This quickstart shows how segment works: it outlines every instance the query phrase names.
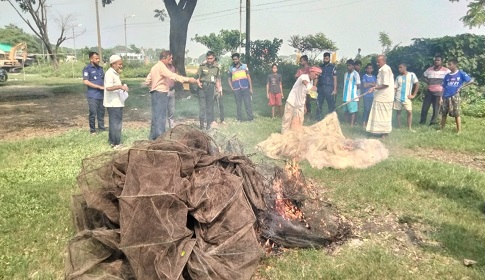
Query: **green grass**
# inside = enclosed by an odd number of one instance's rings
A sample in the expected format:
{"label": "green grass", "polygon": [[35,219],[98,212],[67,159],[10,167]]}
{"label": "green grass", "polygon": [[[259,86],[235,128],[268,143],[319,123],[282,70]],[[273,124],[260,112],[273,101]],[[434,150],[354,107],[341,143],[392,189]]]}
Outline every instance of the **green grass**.
{"label": "green grass", "polygon": [[[416,146],[432,150],[448,150],[454,153],[466,152],[484,156],[483,137],[484,119],[465,117],[462,135],[453,134],[451,120],[446,131],[438,133],[434,127],[414,125],[416,133],[409,132],[405,129],[395,129],[384,143],[392,151],[389,159],[365,170],[314,170],[304,161],[302,168],[306,177],[312,179],[321,186],[325,196],[349,219],[356,225],[365,223],[369,220],[389,222],[389,225],[408,226],[420,233],[423,242],[416,244],[407,241],[405,232],[392,230],[383,233],[361,232],[362,245],[354,246],[349,242],[333,250],[290,250],[278,256],[264,259],[258,274],[266,279],[485,279],[485,174],[459,165],[415,157],[412,152]],[[66,243],[74,234],[70,211],[70,195],[77,193],[76,178],[83,158],[110,151],[106,134],[91,136],[84,131],[74,129],[60,136],[0,142],[0,279],[63,279],[63,260]],[[281,120],[269,118],[270,112],[263,89],[256,88],[253,100],[256,121],[235,123],[235,103],[231,93],[227,90],[224,100],[228,125],[220,129],[221,134],[238,137],[245,145],[245,150],[255,162],[272,162],[256,152],[255,145],[280,129]],[[83,92],[84,88],[78,80],[31,78],[27,81],[13,81],[13,83],[35,85],[41,81],[58,94],[73,94]],[[140,79],[126,81],[132,89],[126,110],[137,108],[149,115],[150,101],[146,88],[140,88]],[[196,118],[198,113],[197,100],[193,95],[191,99],[177,100],[177,117],[182,118]],[[139,129],[124,129],[123,142],[127,145],[148,137],[148,127]],[[342,123],[344,134],[353,138],[366,137],[360,125],[352,128]],[[470,268],[461,264],[464,258],[476,260],[478,264]],[[417,123],[420,104],[415,104],[414,119]]]}

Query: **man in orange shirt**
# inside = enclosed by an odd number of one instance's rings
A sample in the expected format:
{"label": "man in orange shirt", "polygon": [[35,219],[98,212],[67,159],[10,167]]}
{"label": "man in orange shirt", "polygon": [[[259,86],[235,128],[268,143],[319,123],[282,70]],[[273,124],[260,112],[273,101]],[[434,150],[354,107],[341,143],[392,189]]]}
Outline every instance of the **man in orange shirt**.
{"label": "man in orange shirt", "polygon": [[168,97],[168,93],[170,89],[170,85],[169,80],[180,82],[198,83],[196,79],[182,76],[170,71],[167,66],[171,65],[173,59],[170,51],[162,51],[160,55],[160,61],[152,67],[145,83],[150,87],[151,101],[151,111],[152,115],[151,120],[151,127],[149,139],[154,140],[164,133],[166,129],[167,111],[169,98]]}

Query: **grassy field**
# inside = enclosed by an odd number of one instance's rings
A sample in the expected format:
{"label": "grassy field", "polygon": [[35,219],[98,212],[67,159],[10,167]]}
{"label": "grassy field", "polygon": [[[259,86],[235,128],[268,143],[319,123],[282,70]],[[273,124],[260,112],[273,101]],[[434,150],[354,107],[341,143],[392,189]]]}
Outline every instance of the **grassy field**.
{"label": "grassy field", "polygon": [[[278,256],[264,259],[257,276],[266,279],[485,279],[485,174],[463,163],[464,158],[471,157],[475,163],[485,158],[485,145],[482,138],[485,119],[464,117],[463,134],[455,135],[451,120],[443,133],[437,133],[435,127],[417,125],[419,103],[414,113],[416,134],[399,128],[383,141],[390,151],[389,159],[365,170],[315,170],[304,162],[302,166],[305,176],[318,183],[324,195],[354,224],[356,238],[330,250],[289,250]],[[70,196],[77,192],[76,179],[82,159],[110,150],[106,140],[107,134],[91,136],[84,130],[74,129],[59,136],[0,142],[0,279],[63,279],[63,260],[66,243],[74,234],[70,211]],[[267,138],[271,133],[279,131],[281,120],[271,118],[263,88],[256,88],[253,100],[256,121],[249,123],[236,123],[234,99],[229,93],[224,100],[229,124],[218,129],[222,134],[235,136],[245,144],[245,153],[256,153],[251,157],[257,163],[265,158],[254,149],[255,144]],[[139,80],[128,80],[132,90],[126,109],[149,110],[149,100]],[[47,79],[42,81],[58,94],[75,93],[84,90],[77,80]],[[196,98],[177,100],[177,114],[179,118],[195,118],[198,112]],[[139,139],[147,139],[148,127],[123,131],[123,142],[128,145]],[[351,138],[365,137],[365,131],[359,126],[352,128],[342,123],[344,134]],[[463,266],[463,258],[478,261],[473,267]],[[12,81],[13,84],[34,84],[40,81],[35,79],[27,82]],[[444,156],[430,157],[434,154]]]}

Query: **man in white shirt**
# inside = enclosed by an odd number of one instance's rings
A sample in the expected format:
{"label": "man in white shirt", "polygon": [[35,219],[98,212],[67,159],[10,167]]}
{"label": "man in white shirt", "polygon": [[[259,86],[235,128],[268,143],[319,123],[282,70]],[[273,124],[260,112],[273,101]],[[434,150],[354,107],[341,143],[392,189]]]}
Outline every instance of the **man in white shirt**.
{"label": "man in white shirt", "polygon": [[309,70],[309,74],[303,74],[299,76],[288,96],[285,107],[282,124],[282,128],[281,133],[283,134],[289,130],[294,130],[302,127],[304,119],[305,104],[306,100],[306,96],[309,90],[317,91],[317,88],[313,84],[313,80],[315,80],[322,72],[321,68],[313,66]]}
{"label": "man in white shirt", "polygon": [[366,129],[367,132],[380,135],[384,138],[392,131],[392,113],[394,97],[394,76],[390,67],[386,63],[386,57],[380,54],[377,58],[377,64],[379,67],[376,86],[369,89],[369,92],[374,92],[374,98],[369,118]]}

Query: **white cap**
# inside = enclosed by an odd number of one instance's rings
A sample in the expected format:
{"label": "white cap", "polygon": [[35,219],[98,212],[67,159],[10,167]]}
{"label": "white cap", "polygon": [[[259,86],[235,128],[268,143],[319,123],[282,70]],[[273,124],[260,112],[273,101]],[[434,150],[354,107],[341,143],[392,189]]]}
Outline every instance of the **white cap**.
{"label": "white cap", "polygon": [[119,55],[112,55],[109,60],[109,63],[112,64],[115,62],[119,60],[123,60],[122,59]]}

